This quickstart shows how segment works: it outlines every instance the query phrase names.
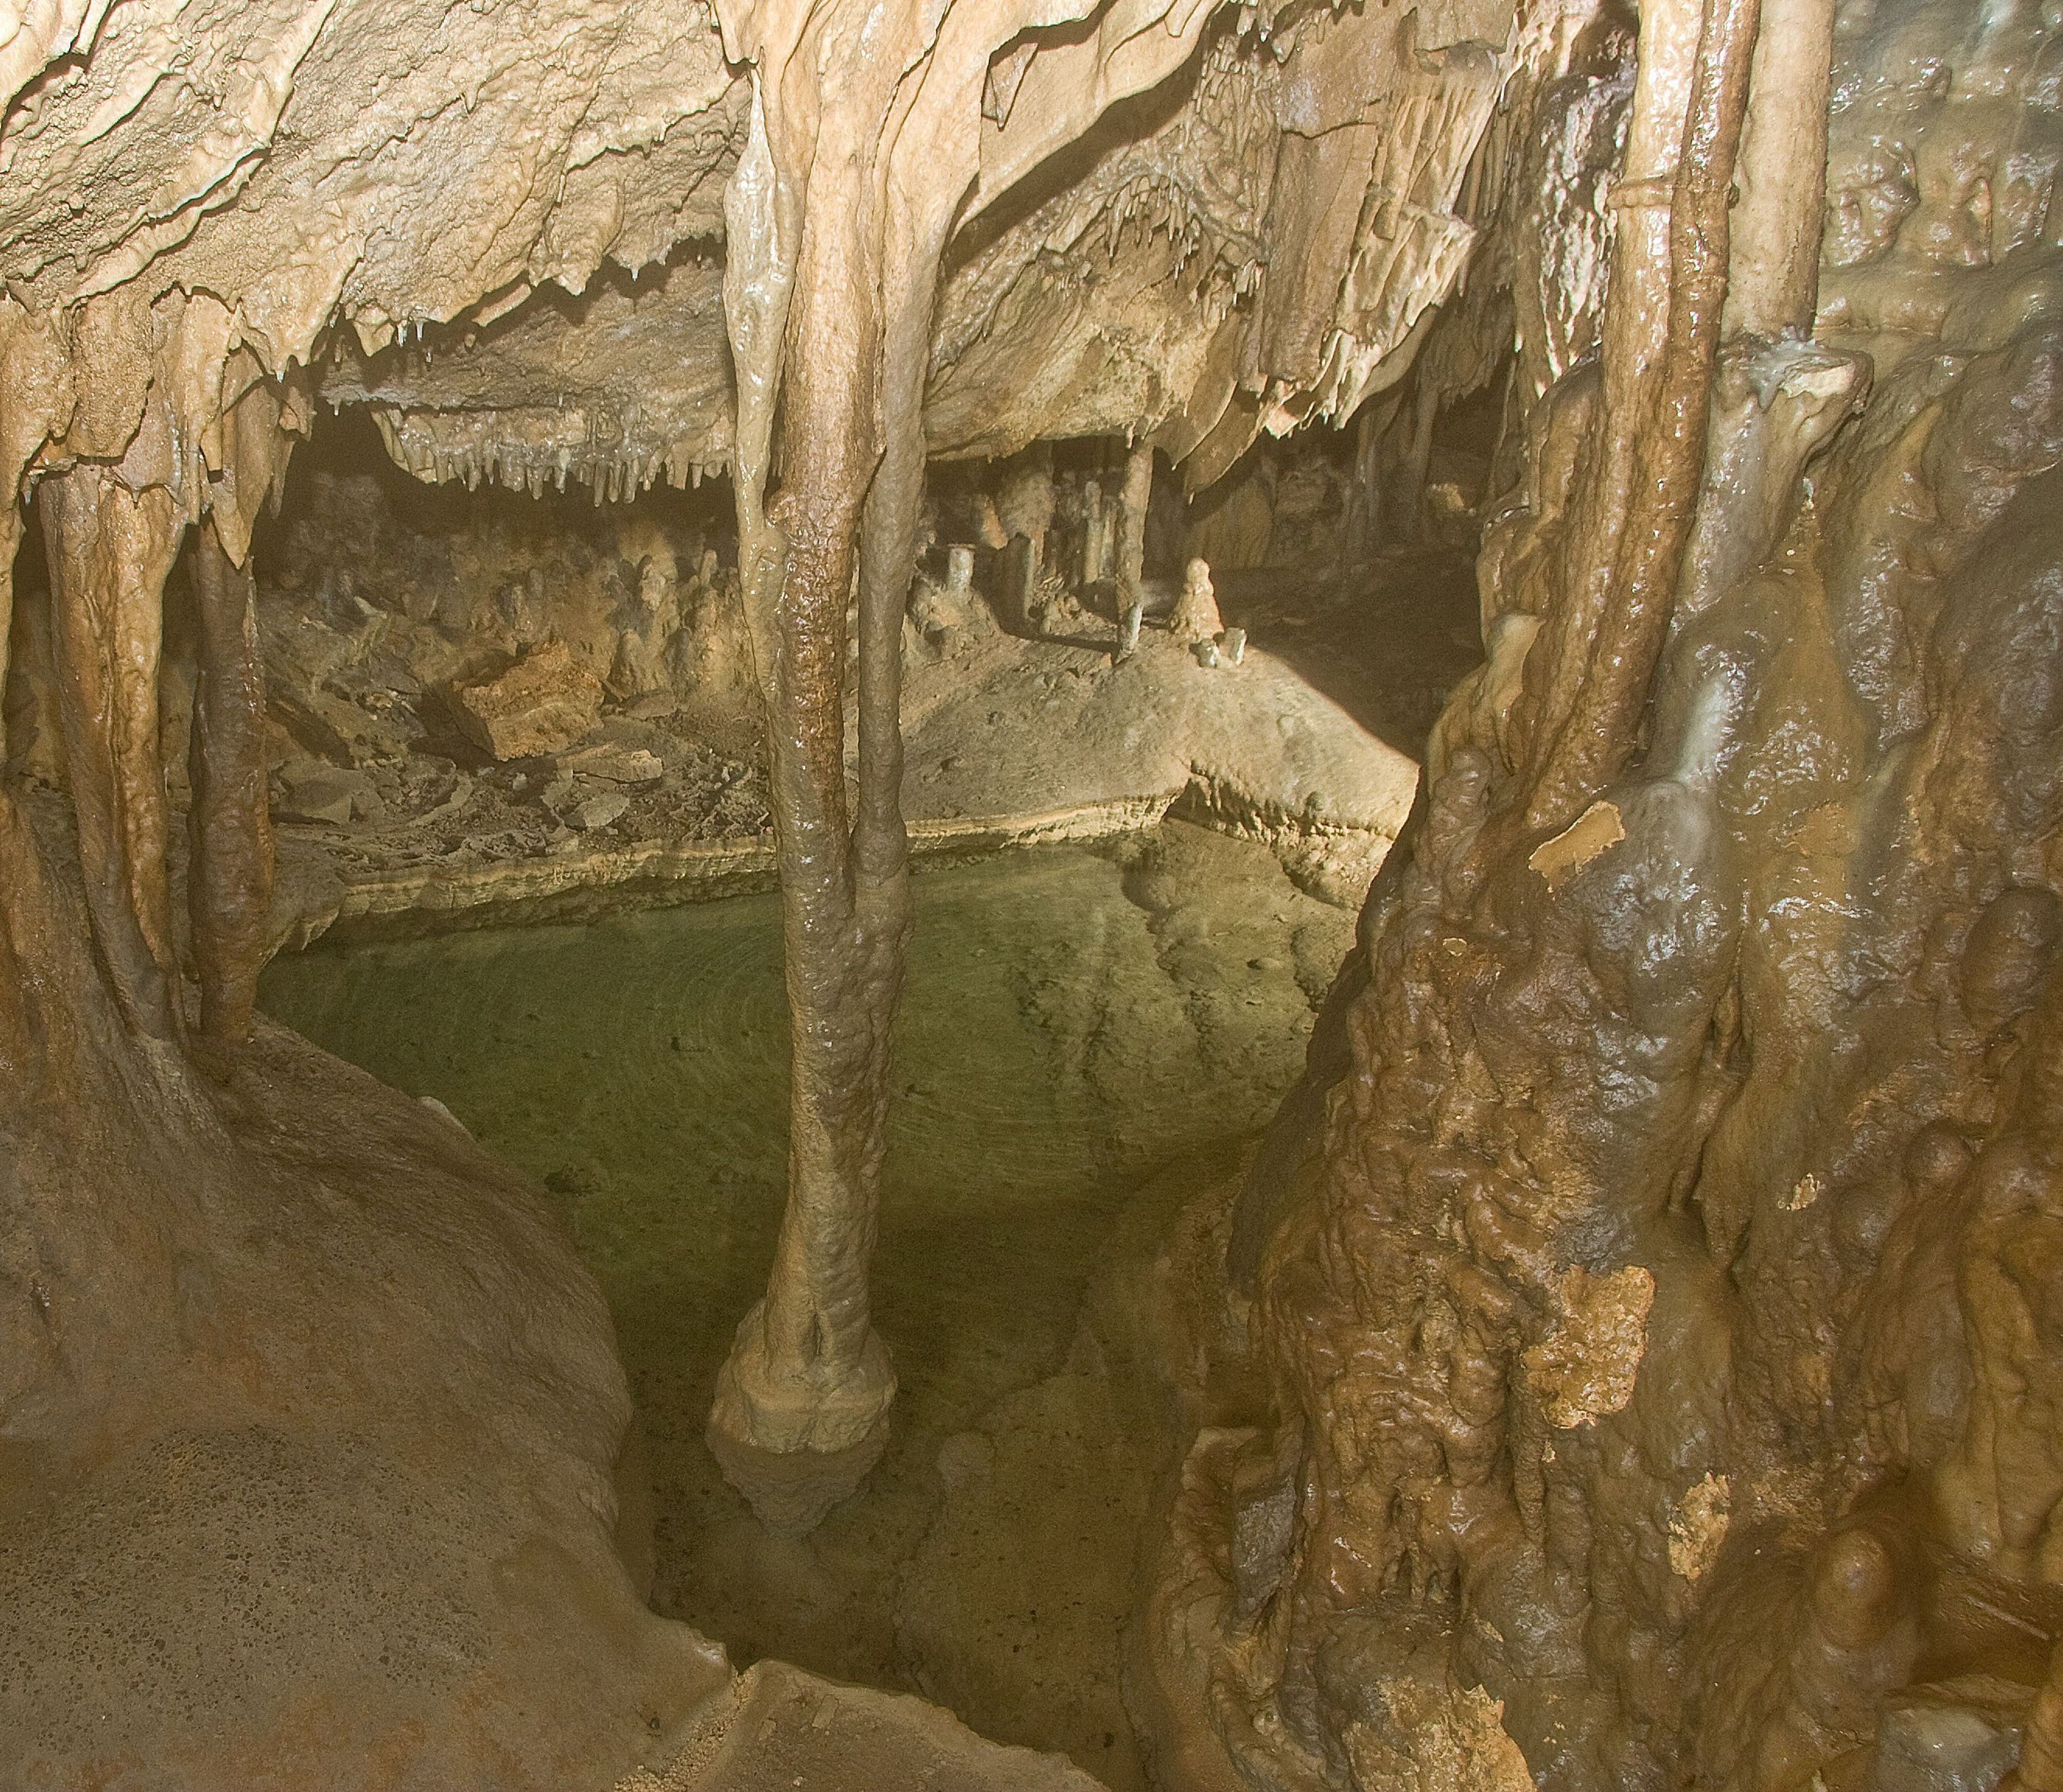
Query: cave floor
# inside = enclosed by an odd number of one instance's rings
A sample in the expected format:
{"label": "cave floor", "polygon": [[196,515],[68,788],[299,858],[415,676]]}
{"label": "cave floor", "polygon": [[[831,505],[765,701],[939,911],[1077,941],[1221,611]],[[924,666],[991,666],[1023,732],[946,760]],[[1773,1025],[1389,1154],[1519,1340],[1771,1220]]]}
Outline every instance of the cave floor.
{"label": "cave floor", "polygon": [[1352,914],[1299,891],[1266,847],[1179,822],[1096,848],[1058,846],[920,872],[909,987],[901,1019],[875,1284],[878,1324],[895,1352],[901,1388],[891,1451],[866,1488],[802,1541],[771,1537],[722,1480],[701,1430],[734,1325],[761,1291],[782,1197],[786,1041],[776,900],[770,896],[620,914],[592,926],[502,929],[307,953],[275,962],[263,990],[270,1014],[407,1091],[442,1101],[481,1141],[547,1187],[609,1296],[641,1421],[655,1501],[656,1605],[723,1641],[739,1664],[773,1656],[839,1679],[925,1694],[992,1738],[1061,1750],[1117,1789],[1142,1783],[1119,1692],[1119,1630],[1131,1605],[1131,1538],[1146,1494],[1080,1323],[1084,1295],[1114,1244],[1225,1175],[1299,1069],[1311,1011],[1350,941]]}

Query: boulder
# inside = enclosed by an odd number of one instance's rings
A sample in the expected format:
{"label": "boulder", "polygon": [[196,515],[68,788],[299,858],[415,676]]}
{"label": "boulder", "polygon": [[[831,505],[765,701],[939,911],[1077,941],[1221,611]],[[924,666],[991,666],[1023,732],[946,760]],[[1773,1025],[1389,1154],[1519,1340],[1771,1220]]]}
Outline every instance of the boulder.
{"label": "boulder", "polygon": [[468,739],[499,761],[560,753],[591,729],[599,718],[605,694],[600,681],[575,661],[564,643],[553,641],[533,649],[513,666],[494,677],[452,690],[450,704],[459,727]]}

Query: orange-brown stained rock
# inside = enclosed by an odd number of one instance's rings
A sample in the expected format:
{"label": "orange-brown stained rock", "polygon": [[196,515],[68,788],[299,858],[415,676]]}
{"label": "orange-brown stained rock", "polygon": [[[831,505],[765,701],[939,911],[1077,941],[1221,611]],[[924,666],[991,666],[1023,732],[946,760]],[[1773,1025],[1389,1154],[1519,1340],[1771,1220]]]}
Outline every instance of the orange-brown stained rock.
{"label": "orange-brown stained rock", "polygon": [[551,641],[533,649],[507,670],[486,681],[453,689],[449,700],[452,713],[468,738],[493,758],[503,761],[556,753],[571,745],[592,729],[600,716],[605,694],[599,680],[574,659],[565,644]]}
{"label": "orange-brown stained rock", "polygon": [[[1908,1613],[1878,1634],[1880,1561],[1850,1520],[1885,1486],[1920,1495],[1929,1558],[1981,1589],[1964,1609],[2037,1613],[1982,1639],[2022,1689],[2049,1673],[2040,1615],[2057,1577],[2053,17],[2036,7],[1849,9],[1824,265],[1823,6],[1770,0],[1731,218],[1727,141],[1747,9],[1644,6],[1603,368],[1550,401],[1541,449],[1570,468],[1559,535],[1512,561],[1538,620],[1523,693],[1445,740],[1422,842],[1370,917],[1369,989],[1349,994],[1322,1187],[1277,1237],[1257,1310],[1294,1436],[1307,1427],[1295,1558],[1240,1698],[1271,1701],[1257,1734],[1337,1765],[1385,1646],[1451,1646],[1530,1767],[1569,1785],[1803,1782],[1857,1773]],[[785,812],[801,1095],[791,1221],[763,1339],[778,1436],[826,1441],[886,1401],[886,1369],[868,1358],[864,1267],[888,1022],[904,912],[895,816],[893,631],[925,442],[918,419],[953,207],[994,208],[936,347],[959,445],[1011,446],[1056,420],[1112,433],[1166,429],[1203,472],[1233,460],[1262,428],[1351,404],[1463,256],[1458,187],[1529,32],[1554,68],[1576,17],[1418,6],[1322,16],[1277,55],[1214,45],[1196,90],[1138,156],[1006,217],[1011,195],[1117,96],[1152,88],[1192,54],[1208,11],[490,7],[464,16],[440,2],[238,10],[43,7],[0,50],[10,102],[0,452],[10,483],[39,454],[98,964],[42,904],[12,796],[1,931],[10,1094],[90,1088],[112,1132],[73,1138],[45,1115],[22,1159],[119,1135],[146,1060],[66,1029],[63,977],[114,988],[147,1032],[175,1027],[163,894],[163,820],[148,725],[157,564],[211,504],[234,554],[260,479],[220,439],[227,386],[284,375],[333,327],[368,352],[712,235],[731,170],[741,532],[790,759]],[[1754,355],[1713,356],[1717,277],[1751,327],[1831,330],[1864,344],[1880,384],[1812,472],[1856,384],[1763,397]],[[8,1305],[7,1358],[40,1393],[138,1334],[106,1288],[82,1306],[37,1257]],[[424,470],[536,485],[605,432],[576,433],[561,403],[430,426]],[[858,529],[863,687],[861,811],[841,822],[834,651]],[[1135,196],[1175,191],[1184,131],[1220,132],[1238,193],[1162,228]],[[1695,1582],[1664,1565],[1685,1489],[1726,1479],[1736,1515]],[[1551,884],[1522,862],[1607,784],[1624,838]],[[608,492],[649,478],[671,448],[717,444],[701,381],[678,436],[593,454]],[[1168,259],[1128,260],[1084,297],[1076,256],[1128,223]],[[2048,1792],[2058,1707],[2033,1705],[2022,1778]],[[1682,539],[1694,503],[1737,522],[1753,478],[1767,524]],[[1716,364],[1737,461],[1699,426]],[[1641,1345],[1630,1302],[1590,1297],[1652,1275]],[[1145,354],[1123,351],[1138,315],[1177,321]],[[1064,399],[1033,402],[1027,369],[1067,374]],[[769,115],[746,175],[746,89]],[[1767,1757],[1734,1759],[1723,1742],[1782,1732]]]}

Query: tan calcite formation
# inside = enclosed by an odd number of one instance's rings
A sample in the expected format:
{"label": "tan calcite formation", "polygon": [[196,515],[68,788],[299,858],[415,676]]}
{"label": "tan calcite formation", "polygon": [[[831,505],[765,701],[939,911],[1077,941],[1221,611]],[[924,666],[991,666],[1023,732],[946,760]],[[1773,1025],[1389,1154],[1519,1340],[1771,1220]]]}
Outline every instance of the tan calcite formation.
{"label": "tan calcite formation", "polygon": [[[1121,428],[1206,469],[1267,428],[1349,407],[1455,282],[1472,228],[1454,212],[1467,163],[1506,76],[1565,55],[1581,9],[1478,5],[1405,14],[1233,18],[1207,3],[958,6],[939,14],[625,3],[524,10],[270,0],[224,19],[198,10],[60,2],[24,12],[8,38],[0,237],[0,450],[43,512],[56,594],[55,668],[96,940],[131,1023],[167,1039],[183,1031],[163,862],[167,817],[155,717],[159,590],[190,527],[211,518],[206,584],[227,653],[255,508],[278,481],[324,368],[343,363],[332,396],[369,400],[394,452],[417,471],[537,487],[574,476],[607,495],[727,464],[737,487],[746,605],[770,710],[790,926],[797,1067],[794,1199],[766,1307],[747,1324],[717,1428],[747,1448],[839,1455],[877,1437],[892,1377],[866,1322],[864,1284],[887,1037],[906,918],[895,718],[900,622],[927,453],[987,450],[1072,429]],[[197,889],[239,915],[198,942],[217,1047],[234,1047],[258,936],[247,918],[267,878],[263,822],[209,811]],[[246,660],[219,659],[195,751],[210,791],[253,806]],[[860,581],[860,805],[847,816],[840,745],[846,581]],[[1164,121],[1117,140],[1080,179],[1052,183],[1045,171],[1116,107],[1152,93]],[[1132,259],[1098,312],[1055,303],[1052,271],[1068,255],[1086,267]],[[950,368],[986,420],[930,423]],[[1099,362],[1148,321],[1160,339],[1113,382]]]}
{"label": "tan calcite formation", "polygon": [[[304,429],[316,369],[376,356],[440,323],[488,341],[537,331],[548,284],[604,332],[528,349],[527,374],[460,391],[460,407],[508,412],[522,453],[478,428],[454,448],[417,419],[437,412],[448,388],[380,399],[389,441],[428,472],[476,472],[530,487],[569,471],[612,491],[698,465],[733,468],[758,668],[773,721],[796,1023],[794,1197],[766,1308],[749,1320],[718,1409],[718,1429],[746,1457],[863,1457],[893,1388],[865,1305],[871,1182],[879,1170],[883,1074],[906,913],[895,709],[899,638],[927,448],[923,397],[947,237],[970,195],[993,206],[1130,97],[1194,54],[1210,7],[545,6],[541,9],[284,0],[230,10],[57,2],[10,18],[0,95],[0,451],[6,480],[33,493],[47,544],[70,826],[50,817],[39,843],[14,790],[0,791],[0,1125],[6,1135],[10,1643],[42,1665],[7,1677],[9,1776],[104,1778],[127,1758],[189,1782],[224,1771],[247,1783],[561,1785],[604,1774],[662,1738],[722,1681],[721,1665],[688,1632],[656,1625],[613,1551],[610,1477],[628,1419],[602,1315],[564,1245],[541,1232],[520,1191],[428,1111],[400,1108],[270,1035],[246,1039],[269,859],[255,754],[250,532]],[[33,1581],[42,1557],[70,1562],[103,1522],[190,1537],[255,1498],[239,1523],[284,1549],[298,1513],[328,1553],[289,1577],[302,1615],[340,1617],[328,1584],[350,1587],[349,1623],[327,1622],[282,1647],[273,1605],[225,1596],[201,1615],[243,1669],[236,1697],[176,1673],[95,1728],[109,1697],[46,1608],[70,1597],[103,1651],[117,1613],[183,1609],[177,1565],[121,1586]],[[182,945],[171,902],[157,682],[163,585],[191,536],[204,662],[194,756],[192,938]],[[580,368],[620,369],[641,319],[604,264],[633,274],[722,239],[722,301],[692,342],[649,334],[666,378],[560,417]],[[857,558],[862,589],[861,803],[845,816],[839,691],[847,582]],[[345,1520],[363,1486],[408,1516],[398,1531],[363,1533]],[[201,985],[197,1063],[183,1047],[183,949]],[[368,1690],[320,1658],[326,1637],[380,1683]],[[727,352],[736,383],[727,417],[704,383]],[[639,435],[661,384],[664,453]],[[170,1473],[198,1502],[148,1505]],[[10,504],[0,544],[10,568],[22,513]]]}
{"label": "tan calcite formation", "polygon": [[[931,455],[1006,456],[1037,440],[1116,432],[1146,440],[1188,468],[1192,488],[1222,473],[1264,428],[1285,432],[1311,416],[1340,418],[1408,371],[1437,306],[1456,290],[1490,200],[1466,181],[1499,99],[1562,70],[1594,7],[1482,1],[1448,9],[1343,15],[1268,8],[1249,26],[1185,6],[1179,30],[1117,17],[1092,41],[1125,70],[1084,83],[1088,50],[1039,50],[1029,27],[987,66],[969,167],[981,169],[939,272],[923,405]],[[371,401],[396,459],[423,478],[493,479],[527,489],[573,477],[617,497],[666,477],[677,484],[728,467],[734,411],[718,298],[721,258],[695,244],[627,284],[609,281],[573,303],[550,295],[505,315],[503,298],[414,346],[368,356],[352,349],[324,380],[334,402]],[[1035,177],[1040,159],[1090,131],[1103,107],[1153,87],[1146,128],[1112,132],[1093,159],[1058,183]],[[727,143],[698,191],[718,191],[736,155]],[[1572,229],[1597,231],[1601,207],[1589,203]]]}
{"label": "tan calcite formation", "polygon": [[239,567],[225,548],[215,517],[195,534],[191,564],[196,627],[197,674],[189,743],[188,929],[199,1000],[200,1038],[209,1050],[232,1051],[249,1031],[255,1006],[257,976],[271,928],[274,871],[264,728],[265,699],[254,584],[248,565]]}
{"label": "tan calcite formation", "polygon": [[1175,606],[1168,621],[1169,630],[1176,640],[1190,644],[1212,641],[1224,628],[1208,563],[1199,557],[1188,561]]}
{"label": "tan calcite formation", "polygon": [[[793,1191],[767,1300],[745,1323],[711,1424],[730,1467],[776,1517],[804,1523],[877,1449],[894,1377],[868,1322],[866,1286],[889,1035],[907,910],[896,719],[901,625],[927,456],[1095,427],[1224,462],[1257,432],[1347,405],[1454,282],[1470,230],[1452,208],[1504,72],[1562,54],[1573,14],[1499,8],[1247,23],[1207,3],[866,8],[554,4],[526,9],[291,0],[223,10],[56,0],[11,16],[0,65],[0,459],[39,512],[53,585],[51,658],[71,817],[34,841],[16,794],[0,790],[8,847],[0,912],[13,1445],[69,1453],[46,1481],[107,1502],[90,1465],[153,1448],[159,1420],[280,1432],[315,1505],[348,1497],[348,1468],[284,1416],[316,1301],[304,1276],[235,1259],[279,1191],[367,1214],[455,1147],[432,1116],[347,1141],[340,1098],[247,1033],[269,878],[248,563],[252,527],[329,369],[334,397],[368,400],[398,458],[429,476],[589,481],[603,496],[726,465],[737,491],[744,605],[770,719],[795,1039]],[[344,1331],[378,1334],[327,1413],[409,1484],[425,1537],[332,1568],[366,1589],[373,1636],[416,1583],[509,1593],[464,1635],[471,1682],[418,1673],[339,1727],[261,1713],[224,1759],[293,1779],[557,1784],[678,1718],[715,1671],[693,1637],[646,1626],[608,1548],[622,1408],[589,1288],[504,1188],[487,1186],[440,1210],[469,1248],[424,1250],[418,1267],[477,1287],[437,1322],[383,1326],[380,1292],[343,1286]],[[163,583],[189,542],[202,634],[186,934],[171,906],[159,681]],[[1178,102],[1135,152],[1120,131],[1075,204],[1048,171],[1112,112],[1151,93]],[[848,815],[842,770],[845,600],[858,577],[860,802]],[[194,1348],[215,1288],[270,1288],[242,1332]],[[543,1643],[547,1588],[596,1633],[569,1636],[605,1694]],[[145,1726],[109,1739],[187,1773],[207,1745]],[[1131,266],[1087,311],[1059,302],[1077,267]],[[70,1244],[61,1187],[111,1230],[105,1250]],[[424,1397],[391,1423],[368,1412],[382,1376]],[[306,1133],[283,1168],[264,1115],[284,1103]],[[1328,184],[1266,179],[1280,138]],[[294,1179],[332,1127],[337,1186]],[[1297,246],[1273,290],[1257,225]],[[512,1540],[550,1571],[494,1562],[489,1539]],[[440,1444],[481,1423],[474,1473]],[[927,419],[953,367],[962,421]],[[60,1775],[90,1740],[42,1739]],[[22,513],[7,506],[0,552],[10,567]],[[216,1185],[233,1191],[199,1209],[170,1196]],[[526,1365],[492,1386],[497,1350]]]}
{"label": "tan calcite formation", "polygon": [[[1442,395],[1478,386],[1514,338],[1514,494],[1493,517],[1482,566],[1487,665],[1442,718],[1411,846],[1379,883],[1320,1050],[1307,1175],[1251,1188],[1236,1234],[1277,1399],[1277,1436],[1211,1435],[1177,1507],[1199,1598],[1177,1623],[1208,1729],[1255,1783],[1868,1784],[1893,1696],[1983,1678],[2025,1725],[2018,1784],[2053,1792],[2063,1754],[2059,1602],[2059,806],[2056,25],[2053,9],[1928,0],[1655,0],[1638,26],[1578,4],[1223,10],[1200,0],[963,0],[944,7],[263,0],[234,9],[48,0],[10,14],[0,54],[0,471],[33,496],[45,543],[68,814],[0,796],[0,1133],[6,1143],[1,1409],[26,1541],[83,1553],[107,1515],[143,1533],[167,1481],[284,1496],[344,1550],[308,1581],[372,1587],[367,1661],[426,1586],[460,1644],[336,1717],[287,1688],[276,1636],[238,1630],[259,1714],[212,1763],[203,1732],[0,1730],[38,1773],[147,1756],[167,1774],[541,1786],[618,1767],[724,1679],[694,1638],[649,1622],[611,1544],[626,1402],[593,1287],[477,1153],[273,1035],[247,1039],[268,871],[247,567],[251,527],[318,393],[372,405],[396,458],[425,477],[589,482],[604,497],[723,466],[734,479],[745,608],[771,727],[795,1047],[791,1197],[766,1300],[745,1320],[711,1420],[726,1466],[778,1521],[802,1526],[865,1472],[894,1392],[865,1288],[907,896],[896,724],[901,630],[927,455],[998,455],[1069,433],[1122,435],[1209,483],[1264,433],[1367,410],[1365,464],[1393,452],[1414,510]],[[171,899],[157,687],[163,582],[185,546],[202,612],[187,938]],[[360,1486],[409,1513],[408,1558],[349,1554]],[[859,806],[844,785],[847,601],[859,592]],[[1274,1552],[1225,1549],[1261,1501],[1292,1517]],[[99,1685],[50,1691],[36,1718],[92,1710]],[[105,1621],[136,1603],[86,1575]]]}
{"label": "tan calcite formation", "polygon": [[[645,5],[477,15],[419,3],[393,14],[279,0],[218,30],[185,12],[38,12],[10,44],[22,89],[6,142],[10,195],[0,227],[10,335],[44,360],[10,394],[14,468],[87,503],[100,489],[73,461],[123,460],[122,488],[159,512],[158,565],[132,568],[125,645],[149,683],[153,604],[183,524],[227,500],[237,524],[217,532],[239,565],[255,490],[221,438],[230,405],[275,408],[231,432],[275,473],[316,363],[344,360],[329,396],[370,402],[392,452],[425,476],[489,477],[531,490],[576,476],[607,496],[727,466],[737,493],[745,608],[770,716],[794,1022],[794,1200],[765,1307],[747,1320],[711,1432],[745,1481],[753,1452],[846,1463],[787,1517],[802,1522],[877,1448],[893,1378],[865,1312],[888,1032],[907,922],[896,718],[901,622],[927,455],[1007,452],[1043,436],[1118,429],[1136,441],[1120,577],[1136,589],[1153,446],[1211,478],[1261,432],[1344,412],[1407,364],[1420,323],[1456,284],[1476,230],[1458,212],[1466,172],[1506,82],[1566,58],[1586,6],[1488,1],[1401,12],[1225,14],[1205,0],[1047,6],[963,3],[941,14]],[[122,902],[97,910],[115,958],[156,1031],[173,1031],[152,840],[163,828],[141,709],[114,725],[114,784],[82,832],[98,890],[129,881]],[[844,605],[855,569],[859,585],[859,805],[848,816],[843,773]],[[1117,107],[1144,97],[1148,127],[1104,134],[1092,167],[1056,183],[1047,171]]]}
{"label": "tan calcite formation", "polygon": [[[368,400],[396,456],[418,474],[538,487],[577,477],[610,497],[726,465],[737,473],[747,596],[777,746],[776,810],[787,846],[798,1064],[795,1222],[786,1233],[774,1285],[814,1284],[750,1320],[712,1438],[862,1462],[875,1444],[890,1377],[864,1324],[863,1282],[886,1032],[903,922],[891,658],[924,456],[1011,451],[1042,436],[1122,429],[1212,476],[1261,431],[1345,411],[1408,364],[1421,319],[1455,284],[1475,229],[1457,214],[1464,174],[1505,82],[1566,58],[1585,10],[1493,4],[1438,14],[1266,18],[1238,29],[1199,5],[1099,12],[1079,42],[1043,12],[910,23],[902,50],[865,49],[826,13],[784,22],[718,10],[726,45],[760,71],[754,98],[711,99],[699,194],[728,182],[722,267],[690,253],[634,283],[521,306],[533,269],[417,350],[365,343],[325,384],[332,401]],[[861,557],[861,810],[847,818],[832,743],[844,567]],[[1039,201],[1040,169],[1120,101],[1168,83],[1159,123]],[[812,201],[816,163],[875,169],[883,195]],[[782,406],[781,502],[809,512],[802,537],[762,507],[775,404]],[[1120,574],[1137,585],[1149,450],[1142,444]],[[834,241],[809,207],[861,207]],[[789,1514],[798,1523],[855,1471],[849,1465]],[[875,57],[902,58],[895,86],[868,86]],[[873,549],[856,540],[862,496],[877,514]]]}
{"label": "tan calcite formation", "polygon": [[[233,935],[201,962],[205,1054],[150,1034],[137,983],[95,952],[73,822],[57,800],[9,788],[0,802],[0,936],[10,998],[0,1014],[0,1139],[5,1139],[0,1391],[9,1439],[0,1467],[0,1783],[515,1789],[609,1784],[729,1684],[720,1650],[641,1604],[636,1523],[622,1525],[614,1473],[632,1413],[601,1294],[533,1192],[445,1118],[267,1024],[236,1037],[249,991],[209,970],[237,957]],[[234,798],[239,733],[218,713],[209,747]],[[210,887],[215,924],[232,927],[250,894]]]}
{"label": "tan calcite formation", "polygon": [[[2021,1786],[2056,1783],[2063,1501],[2053,1395],[2063,1368],[2063,1187],[2054,1151],[2063,713],[2053,651],[2063,587],[2057,95],[2054,14],[1900,2],[1830,9],[1764,0],[1757,44],[1718,1],[1645,9],[1599,360],[1570,364],[1525,422],[1526,454],[1480,567],[1490,664],[1456,693],[1438,730],[1422,814],[1378,881],[1313,1074],[1239,1216],[1281,1423],[1237,1450],[1207,1433],[1185,1481],[1162,1631],[1174,1661],[1212,1653],[1193,1703],[1257,1786],[1396,1783],[1369,1741],[1409,1757],[1410,1726],[1369,1690],[1413,1673],[1460,1697],[1481,1687],[1538,1784],[1579,1788],[1989,1785],[2017,1746]],[[1753,66],[1731,219],[1699,109]],[[1296,1515],[1280,1552],[1240,1555],[1271,1499]]]}
{"label": "tan calcite formation", "polygon": [[[738,129],[738,95],[706,10],[651,5],[541,16],[278,0],[221,18],[206,10],[64,2],[22,12],[4,49],[6,198],[0,203],[0,452],[9,481],[60,476],[77,460],[113,468],[115,483],[170,509],[161,534],[211,513],[231,561],[241,565],[259,504],[283,470],[288,439],[307,427],[308,365],[343,329],[369,349],[430,319],[489,311],[545,280],[579,292],[606,255],[633,269],[717,225],[723,160]],[[121,621],[146,684],[155,623],[134,615]],[[135,591],[104,606],[110,617],[157,602],[140,561]],[[20,513],[10,504],[0,539],[10,572]],[[117,793],[124,806],[148,809],[150,795]],[[95,527],[82,500],[74,534]]]}

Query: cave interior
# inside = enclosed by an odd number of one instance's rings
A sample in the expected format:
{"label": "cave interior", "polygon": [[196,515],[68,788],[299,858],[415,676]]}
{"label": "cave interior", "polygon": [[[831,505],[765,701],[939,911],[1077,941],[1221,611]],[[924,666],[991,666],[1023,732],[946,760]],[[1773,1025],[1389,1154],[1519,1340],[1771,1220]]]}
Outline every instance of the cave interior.
{"label": "cave interior", "polygon": [[11,0],[0,18],[0,1788],[30,1792],[2063,1792],[2063,10],[2045,0]]}

